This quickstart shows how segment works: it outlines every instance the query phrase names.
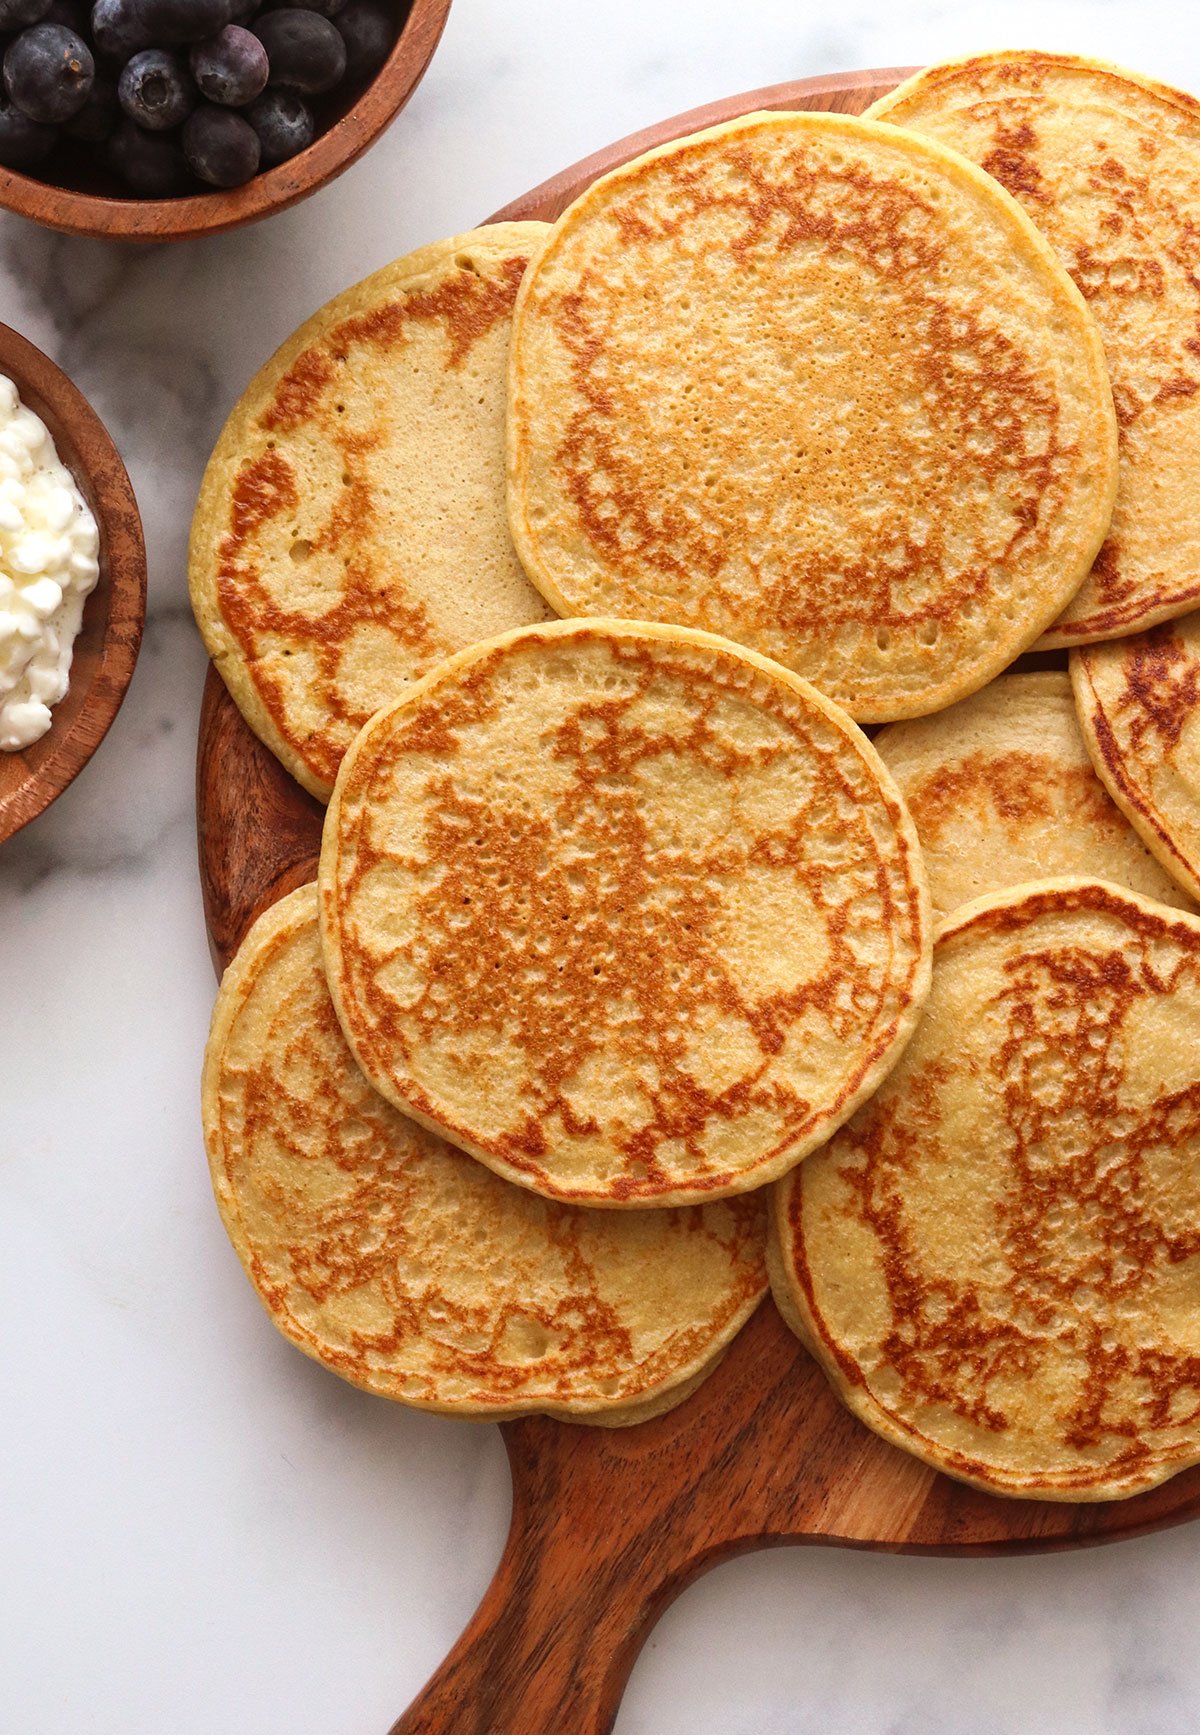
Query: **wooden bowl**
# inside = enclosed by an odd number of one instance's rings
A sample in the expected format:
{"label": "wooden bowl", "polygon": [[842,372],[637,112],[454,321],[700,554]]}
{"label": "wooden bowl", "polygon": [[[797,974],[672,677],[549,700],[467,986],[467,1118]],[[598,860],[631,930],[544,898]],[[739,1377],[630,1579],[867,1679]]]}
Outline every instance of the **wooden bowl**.
{"label": "wooden bowl", "polygon": [[85,602],[82,626],[75,642],[68,692],[52,711],[52,724],[43,737],[21,752],[0,752],[0,844],[39,814],[72,782],[104,737],[123,700],[136,661],[142,633],[146,598],[146,563],[140,515],[129,478],[113,442],[91,406],[58,366],[19,333],[0,323],[0,372],[13,379],[23,403],[42,419],[94,515],[100,535],[98,584]]}
{"label": "wooden bowl", "polygon": [[367,87],[360,90],[306,150],[235,189],[160,199],[137,199],[117,195],[115,178],[89,165],[82,154],[56,184],[0,167],[0,205],[47,227],[66,233],[106,239],[151,242],[173,241],[225,231],[259,220],[299,202],[342,173],[383,133],[405,105],[421,80],[442,33],[452,0],[413,0],[386,63]]}

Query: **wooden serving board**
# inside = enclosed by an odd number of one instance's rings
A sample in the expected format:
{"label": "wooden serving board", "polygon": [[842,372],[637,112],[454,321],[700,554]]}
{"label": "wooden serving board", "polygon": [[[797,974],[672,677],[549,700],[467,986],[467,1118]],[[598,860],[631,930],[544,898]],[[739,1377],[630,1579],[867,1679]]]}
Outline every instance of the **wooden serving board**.
{"label": "wooden serving board", "polygon": [[[958,1484],[886,1444],[848,1414],[768,1300],[744,1329],[713,1376],[678,1410],[635,1428],[614,1431],[537,1418],[502,1424],[514,1484],[512,1523],[503,1557],[479,1610],[439,1671],[394,1726],[392,1735],[597,1735],[611,1728],[629,1671],[654,1621],[689,1581],[732,1554],[776,1544],[818,1542],[902,1552],[979,1554],[1067,1548],[1129,1537],[1189,1519],[1200,1509],[1200,1467],[1128,1502],[1078,1505],[999,1499]],[[206,917],[217,966],[228,961],[253,919],[281,895],[315,876],[322,812],[250,733],[210,667],[201,713],[198,768],[199,851]],[[504,218],[553,218],[596,176],[659,143],[757,108],[804,108],[859,113],[904,76],[898,69],[815,79],[752,92],[660,124],[582,162],[497,214]]]}

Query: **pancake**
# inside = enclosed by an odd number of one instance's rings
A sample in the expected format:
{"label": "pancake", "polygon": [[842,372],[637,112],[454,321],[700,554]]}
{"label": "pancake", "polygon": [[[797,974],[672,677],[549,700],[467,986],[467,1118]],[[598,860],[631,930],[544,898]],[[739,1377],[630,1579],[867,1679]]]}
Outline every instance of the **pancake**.
{"label": "pancake", "polygon": [[1200,285],[1194,267],[1200,192],[1200,104],[1185,94],[1109,65],[1073,56],[1024,51],[984,55],[929,68],[874,105],[869,114],[926,135],[980,163],[1018,199],[1055,248],[1089,303],[1105,344],[1120,430],[1120,481],[1111,530],[1091,574],[1042,642],[1049,648],[1124,635],[1192,609],[1200,602],[1200,499],[1193,480],[1200,463]]}
{"label": "pancake", "polygon": [[683,1210],[613,1216],[555,1204],[509,1185],[392,1109],[365,1082],[346,1046],[325,986],[318,935],[316,887],[292,893],[260,918],[224,977],[214,1014],[203,1082],[204,1125],[217,1202],[235,1248],[273,1322],[299,1348],[359,1387],[417,1407],[491,1419],[537,1411],[616,1425],[639,1420],[681,1401],[710,1369],[766,1291],[764,1200],[749,1198]]}
{"label": "pancake", "polygon": [[661,147],[595,182],[559,219],[525,277],[514,314],[508,447],[510,528],[529,576],[561,614],[655,619],[711,630],[752,647],[806,677],[861,721],[885,721],[934,711],[986,683],[1042,632],[1082,582],[1107,529],[1115,491],[1115,423],[1100,341],[1080,295],[1018,205],[970,164],[918,138],[835,114],[755,114]]}
{"label": "pancake", "polygon": [[1200,900],[1200,613],[1159,625],[1145,634],[1075,651],[1071,657],[1071,675],[1081,729],[1096,769],[1114,799],[1163,866],[1192,897]]}
{"label": "pancake", "polygon": [[1077,1502],[1124,1497],[1155,1486],[1200,1456],[1200,920],[1097,881],[1062,879],[1020,887],[962,907],[940,931],[928,1008],[908,1051],[878,1093],[831,1142],[776,1189],[772,1273],[777,1299],[851,1410],[879,1434],[949,1474],[994,1493]]}
{"label": "pancake", "polygon": [[893,776],[917,828],[928,874],[934,913],[941,918],[965,902],[1028,881],[1072,874],[1100,877],[1165,903],[1191,909],[1191,903],[1140,841],[1096,777],[1076,719],[1070,680],[1065,672],[1047,671],[1003,676],[982,691],[934,717],[896,724],[880,732],[873,743]]}
{"label": "pancake", "polygon": [[515,626],[549,617],[552,612],[525,578],[510,541],[505,517],[503,439],[504,385],[512,307],[529,252],[540,243],[545,224],[500,224],[439,242],[390,265],[333,299],[289,339],[253,381],[227,421],[205,473],[192,529],[189,560],[193,608],[210,655],[251,728],[313,796],[327,801],[342,754],[366,718],[457,648]]}
{"label": "pancake", "polygon": [[364,728],[344,762],[326,819],[320,863],[322,942],[332,996],[349,1043],[368,1077],[387,1098],[509,1179],[555,1198],[612,1207],[690,1203],[759,1186],[795,1164],[876,1087],[910,1036],[929,985],[929,898],[912,825],[871,745],[839,710],[786,670],[715,636],[641,623],[594,621],[529,627],[459,653]]}

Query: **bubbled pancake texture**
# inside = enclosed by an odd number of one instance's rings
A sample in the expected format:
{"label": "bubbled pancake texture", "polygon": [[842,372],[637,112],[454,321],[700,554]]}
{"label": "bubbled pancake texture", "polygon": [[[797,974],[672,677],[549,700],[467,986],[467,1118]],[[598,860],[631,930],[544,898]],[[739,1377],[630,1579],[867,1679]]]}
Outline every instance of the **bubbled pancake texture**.
{"label": "bubbled pancake texture", "polygon": [[1200,377],[1200,280],[1194,267],[1200,218],[1200,107],[1193,98],[1095,63],[1036,52],[982,57],[931,69],[869,112],[937,139],[977,161],[1018,199],[1054,246],[1088,301],[1104,340],[1120,431],[1120,485],[1111,531],[1091,574],[1046,640],[1061,645],[1126,633],[1194,607],[1200,596]]}
{"label": "bubbled pancake texture", "polygon": [[997,1492],[1069,1499],[1119,1497],[1155,1484],[1200,1457],[1200,1232],[1195,1205],[1200,1174],[1200,921],[1094,882],[1062,880],[1015,891],[964,910],[937,945],[933,993],[913,1044],[875,1098],[780,1190],[789,1305],[798,1305],[819,1354],[850,1406],[880,1432],[942,1469]]}
{"label": "bubbled pancake texture", "polygon": [[309,885],[271,909],[251,933],[222,986],[206,1068],[205,1121],[216,1194],[233,1242],[275,1324],[301,1348],[358,1385],[416,1405],[489,1415],[546,1409],[620,1419],[622,1409],[644,1405],[707,1368],[765,1291],[763,1208],[752,1197],[685,1210],[613,1216],[558,1205],[511,1186],[396,1112],[367,1085],[346,1046],[325,986],[318,939],[316,888]]}
{"label": "bubbled pancake texture", "polygon": [[1079,714],[1095,765],[1115,798],[1165,867],[1195,897],[1200,897],[1200,614],[1159,625],[1145,634],[1072,652],[1071,664]]}
{"label": "bubbled pancake texture", "polygon": [[565,213],[526,278],[514,322],[509,439],[510,519],[528,573],[562,613],[665,620],[709,629],[751,646],[807,677],[861,720],[885,720],[932,711],[982,684],[1036,637],[1083,579],[1108,524],[1115,464],[1111,401],[1097,334],[1047,246],[983,177],[896,131],[828,115],[752,116],[653,152],[598,182]]}
{"label": "bubbled pancake texture", "polygon": [[943,916],[969,900],[1024,882],[1069,874],[1098,876],[1165,903],[1191,908],[1190,902],[1139,839],[1094,772],[1076,717],[1070,680],[1064,671],[1003,676],[981,692],[932,717],[894,725],[877,735],[874,745],[894,777],[916,826],[928,874],[935,915]]}
{"label": "bubbled pancake texture", "polygon": [[303,327],[253,382],[222,434],[204,481],[192,540],[191,581],[196,612],[210,652],[251,726],[314,794],[327,799],[342,755],[365,719],[460,646],[552,613],[524,576],[508,535],[504,497],[503,416],[511,310],[529,252],[546,232],[543,224],[498,225],[424,249],[339,296]]}
{"label": "bubbled pancake texture", "polygon": [[516,634],[463,658],[363,732],[346,762],[325,830],[321,864],[323,938],[332,991],[351,1045],[374,1084],[505,1174],[550,1195],[617,1205],[695,1199],[750,1187],[796,1162],[874,1085],[909,1035],[928,982],[927,894],[912,827],[867,741],[814,691],[720,640],[628,623],[560,624]]}

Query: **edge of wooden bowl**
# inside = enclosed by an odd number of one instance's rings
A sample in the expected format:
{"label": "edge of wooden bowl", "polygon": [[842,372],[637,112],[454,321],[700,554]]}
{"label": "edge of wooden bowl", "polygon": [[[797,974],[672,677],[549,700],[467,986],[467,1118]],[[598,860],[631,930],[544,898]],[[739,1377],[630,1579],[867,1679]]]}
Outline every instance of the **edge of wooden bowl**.
{"label": "edge of wooden bowl", "polygon": [[175,241],[224,232],[284,210],[314,193],[348,169],[399,115],[422,79],[442,34],[453,0],[414,0],[385,64],[347,112],[295,158],[257,175],[242,188],[163,199],[125,199],[81,192],[0,168],[0,206],[59,232],[102,239],[153,242]]}
{"label": "edge of wooden bowl", "polygon": [[100,532],[100,578],[85,605],[82,628],[76,640],[68,692],[54,709],[51,727],[41,739],[18,753],[0,753],[0,844],[43,811],[74,779],[98,747],[120,708],[135,665],[142,636],[146,599],[146,562],[140,514],[130,480],[114,443],[93,408],[59,366],[11,327],[0,324],[0,371],[12,378],[24,403],[42,418],[94,515]]}

